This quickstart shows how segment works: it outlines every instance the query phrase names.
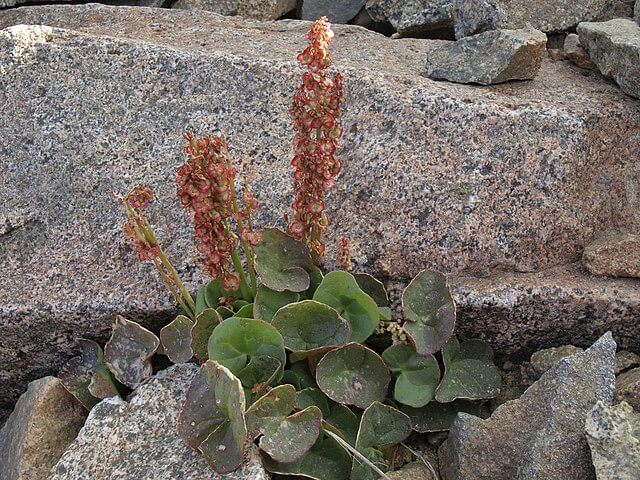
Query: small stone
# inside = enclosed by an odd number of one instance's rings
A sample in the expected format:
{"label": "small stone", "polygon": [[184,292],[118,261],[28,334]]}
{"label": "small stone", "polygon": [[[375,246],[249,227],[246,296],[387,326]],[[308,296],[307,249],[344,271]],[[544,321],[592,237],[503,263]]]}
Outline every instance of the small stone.
{"label": "small stone", "polygon": [[[590,57],[603,75],[613,78],[624,93],[640,99],[640,26],[631,19],[620,18],[601,23],[587,22],[581,23],[577,29],[581,44],[586,48]],[[636,276],[640,275],[638,264],[640,257],[636,257],[633,270]]]}
{"label": "small stone", "polygon": [[525,29],[521,30],[499,30],[487,32],[465,38],[436,49],[429,53],[426,65],[426,75],[431,78],[447,80],[460,83],[476,83],[487,85],[517,79],[522,80],[534,78],[541,66],[546,50],[546,35],[536,30]]}
{"label": "small stone", "polygon": [[228,475],[217,475],[210,468],[203,457],[184,443],[177,433],[177,419],[190,383],[198,370],[195,364],[179,364],[159,372],[146,383],[136,389],[127,403],[116,397],[104,400],[92,409],[83,429],[52,470],[52,474],[48,480],[106,480],[110,479],[129,480],[151,479],[156,480],[268,480],[269,476],[264,469],[258,455],[253,452],[247,463],[238,470]]}
{"label": "small stone", "polygon": [[566,36],[564,44],[564,54],[577,66],[584,69],[597,70],[597,68],[590,58],[587,51],[581,46],[578,35],[572,33]]}
{"label": "small stone", "polygon": [[551,368],[561,360],[574,354],[582,352],[584,349],[571,345],[565,345],[563,346],[550,348],[541,350],[535,353],[531,356],[530,363],[528,370],[528,376],[533,380],[539,379],[545,372]]}
{"label": "small stone", "polygon": [[180,9],[196,9],[208,11],[229,16],[236,15],[247,18],[251,18],[261,20],[275,20],[296,8],[296,0],[179,0],[171,6]]}
{"label": "small stone", "polygon": [[305,20],[315,20],[325,15],[331,23],[346,23],[355,17],[365,4],[367,0],[303,0],[301,18]]}
{"label": "small stone", "polygon": [[588,416],[586,422],[586,433],[596,474],[598,480],[636,480],[640,478],[640,414],[636,413],[630,405],[624,402],[612,407],[599,401]]}
{"label": "small stone", "polygon": [[571,29],[583,21],[601,20],[612,0],[463,0],[453,0],[456,38],[460,38],[486,31],[500,29],[516,29],[528,27],[537,29],[545,32],[559,32]]}
{"label": "small stone", "polygon": [[551,368],[518,399],[501,405],[486,421],[468,414],[459,413],[451,428],[448,439],[439,449],[440,472],[444,480],[539,480],[543,479],[586,480],[594,478],[588,445],[584,436],[585,419],[598,400],[610,405],[614,392],[614,380],[613,365],[616,347],[611,333],[607,333],[585,351],[564,359]]}
{"label": "small stone", "polygon": [[395,29],[400,37],[406,36],[437,38],[453,38],[452,0],[419,0],[415,1],[397,0],[368,0],[366,9],[374,20],[378,22],[388,21]]}
{"label": "small stone", "polygon": [[56,377],[44,377],[29,384],[27,390],[19,399],[12,414],[0,432],[0,479],[5,480],[38,480],[46,478],[50,469],[59,459],[67,447],[76,437],[84,423],[87,412],[63,386]]}
{"label": "small stone", "polygon": [[414,461],[404,466],[400,469],[386,474],[389,480],[436,480],[436,479],[425,464],[420,461]]}
{"label": "small stone", "polygon": [[616,355],[614,367],[615,374],[618,375],[623,372],[633,367],[640,366],[640,356],[632,352],[621,350]]}
{"label": "small stone", "polygon": [[624,401],[630,404],[636,410],[640,411],[640,368],[635,368],[619,375],[616,380],[616,391],[614,403],[619,403]]}
{"label": "small stone", "polygon": [[[590,272],[595,275],[617,276],[624,277],[640,277],[640,236],[633,234],[622,234],[612,233],[601,237],[586,247],[583,254],[583,263]],[[638,54],[640,55],[640,27],[638,28]],[[638,55],[638,73],[640,76],[640,57]],[[640,88],[640,77],[637,84]],[[638,93],[640,96],[640,90],[639,88]]]}

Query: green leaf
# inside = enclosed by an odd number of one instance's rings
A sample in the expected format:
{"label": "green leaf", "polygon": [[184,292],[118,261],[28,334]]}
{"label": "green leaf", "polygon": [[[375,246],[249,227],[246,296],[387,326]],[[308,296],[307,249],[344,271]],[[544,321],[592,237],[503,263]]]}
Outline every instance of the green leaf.
{"label": "green leaf", "polygon": [[340,317],[337,311],[327,305],[311,300],[304,301],[290,304],[278,310],[271,323],[282,335],[286,348],[294,352],[309,352],[320,353],[334,347],[346,344],[350,334],[349,325],[346,320]]}
{"label": "green leaf", "polygon": [[499,393],[502,383],[500,372],[493,362],[493,352],[490,346],[481,340],[477,339],[468,340],[460,343],[454,336],[445,346],[442,351],[445,371],[442,381],[437,388],[435,397],[437,401],[443,403],[450,402],[456,399],[487,399],[495,397]]}
{"label": "green leaf", "polygon": [[207,348],[209,339],[213,331],[222,321],[220,314],[215,310],[211,308],[206,308],[199,313],[196,317],[196,321],[191,331],[192,340],[191,343],[191,347],[196,357],[199,361],[201,363],[205,362],[208,358]]}
{"label": "green leaf", "polygon": [[440,369],[437,361],[432,355],[426,356],[419,356],[411,345],[404,344],[398,344],[390,347],[382,353],[382,358],[396,378],[394,389],[394,399],[403,404],[418,408],[428,404],[434,397],[436,389],[440,381]]}
{"label": "green leaf", "polygon": [[137,323],[128,320],[121,316],[117,316],[113,327],[112,336],[105,346],[104,356],[106,364],[119,382],[130,387],[134,388],[153,373],[150,359],[160,345],[160,341],[154,334]]}
{"label": "green leaf", "polygon": [[238,291],[230,291],[223,289],[222,282],[219,278],[215,278],[206,284],[204,293],[205,299],[207,306],[214,309],[218,307],[220,298],[232,298],[236,299],[240,296]]}
{"label": "green leaf", "polygon": [[195,312],[196,316],[209,307],[206,301],[205,293],[206,291],[206,284],[201,286],[198,290],[196,298],[196,310]]}
{"label": "green leaf", "polygon": [[285,384],[275,387],[254,402],[245,414],[249,437],[253,440],[257,438],[265,428],[267,424],[279,421],[287,416],[294,410],[296,403],[296,392],[293,386]]}
{"label": "green leaf", "polygon": [[280,361],[281,367],[275,381],[279,381],[282,376],[283,368],[286,362],[286,354],[282,337],[273,326],[261,320],[232,317],[223,321],[220,325],[215,328],[209,340],[208,349],[209,358],[218,362],[228,368],[234,375],[238,375],[240,371],[246,367],[252,357],[259,356],[270,356]]}
{"label": "green leaf", "polygon": [[231,309],[225,306],[220,306],[215,309],[221,317],[221,319],[225,320],[234,316],[234,311]]}
{"label": "green leaf", "polygon": [[[95,375],[100,371],[106,370],[104,363],[104,357],[102,349],[96,342],[84,339],[80,339],[78,342],[81,348],[81,355],[72,358],[64,364],[58,375],[64,387],[89,411],[100,400],[90,392],[89,388]],[[114,384],[114,391],[113,395],[118,395],[117,389]]]}
{"label": "green leaf", "polygon": [[375,303],[372,298],[361,290],[353,276],[346,271],[333,271],[326,275],[314,295],[313,299],[334,308],[340,316],[348,321],[351,331],[351,342],[363,342],[373,333],[379,322],[379,314]]}
{"label": "green leaf", "polygon": [[301,411],[282,419],[278,422],[267,424],[263,431],[263,435],[259,442],[259,447],[273,459],[282,463],[294,462],[304,456],[319,438],[322,416],[320,409],[315,406],[311,406]]}
{"label": "green leaf", "polygon": [[448,431],[459,412],[465,412],[486,419],[489,415],[489,410],[480,403],[467,400],[456,400],[448,403],[432,402],[421,408],[415,408],[404,406],[400,409],[411,418],[413,429],[420,433]]}
{"label": "green leaf", "polygon": [[329,415],[325,416],[326,422],[338,430],[338,434],[351,445],[355,445],[356,440],[359,427],[360,420],[356,414],[344,405],[336,404],[331,409]]}
{"label": "green leaf", "polygon": [[253,318],[253,311],[254,307],[253,303],[248,303],[240,308],[235,314],[234,316],[241,318]]}
{"label": "green leaf", "polygon": [[302,299],[312,299],[314,294],[318,287],[321,283],[324,277],[322,272],[319,267],[313,266],[309,272],[310,280],[310,286],[306,291],[301,293]]}
{"label": "green leaf", "polygon": [[284,372],[284,376],[281,383],[289,383],[295,386],[297,390],[301,390],[305,388],[313,388],[317,387],[315,379],[311,374],[307,365],[306,362],[298,362],[290,365],[289,369]]}
{"label": "green leaf", "polygon": [[371,275],[364,273],[355,273],[353,275],[360,288],[374,300],[379,307],[387,307],[389,301],[387,292],[384,284]]}
{"label": "green leaf", "polygon": [[249,302],[245,300],[240,299],[235,301],[234,301],[232,305],[233,309],[235,312],[239,312],[242,308],[250,304],[249,303]]}
{"label": "green leaf", "polygon": [[194,323],[187,317],[179,314],[172,322],[165,326],[160,331],[160,339],[164,348],[164,352],[173,363],[186,363],[193,357],[194,353],[192,349],[192,330]]}
{"label": "green leaf", "polygon": [[115,396],[120,396],[116,382],[112,375],[104,363],[102,363],[97,366],[95,371],[88,386],[88,390],[91,395],[99,399],[109,398]]}
{"label": "green leaf", "polygon": [[318,439],[311,449],[301,458],[298,461],[290,463],[280,463],[271,459],[268,455],[263,454],[263,460],[265,467],[269,472],[286,475],[300,475],[313,480],[349,480],[351,465],[351,459],[349,455],[336,441],[329,437],[321,434]]}
{"label": "green leaf", "polygon": [[390,321],[392,318],[392,310],[388,307],[378,307],[378,309],[380,320],[386,321]]}
{"label": "green leaf", "polygon": [[357,343],[350,343],[343,347],[328,352],[319,362],[316,369],[316,380],[321,390],[330,398],[339,403],[357,406],[364,409],[375,401],[383,401],[387,393],[390,377],[390,373],[383,361],[375,352]]}
{"label": "green leaf", "polygon": [[257,292],[253,306],[253,318],[263,320],[271,324],[273,317],[278,310],[288,304],[298,302],[300,294],[286,291],[282,292],[277,292],[268,288],[264,285],[260,285],[257,290]]}
{"label": "green leaf", "polygon": [[313,267],[312,259],[308,249],[304,244],[295,240],[280,230],[271,228],[263,231],[263,241],[255,247],[255,268],[262,281],[262,283],[272,290],[281,292],[287,290],[294,292],[302,292],[310,288],[310,280],[309,273]]}
{"label": "green leaf", "polygon": [[[410,419],[407,415],[392,407],[378,402],[373,402],[364,412],[360,422],[355,448],[384,472],[388,471],[390,467],[379,450],[380,447],[399,443],[405,440],[410,434],[412,429]],[[379,477],[370,467],[354,458],[351,479],[375,480]]]}
{"label": "green leaf", "polygon": [[453,334],[456,316],[455,304],[446,277],[438,272],[432,271],[423,271],[414,278],[404,291],[402,297],[402,306],[404,314],[407,319],[404,325],[405,331],[411,338],[419,355],[433,354],[441,349]]}
{"label": "green leaf", "polygon": [[320,409],[324,417],[329,416],[330,412],[328,400],[324,393],[317,388],[306,388],[297,392],[296,405],[297,408],[302,410],[310,406],[315,406]]}
{"label": "green leaf", "polygon": [[245,368],[239,371],[238,376],[244,387],[250,389],[252,393],[257,394],[274,382],[279,373],[282,369],[282,364],[278,359],[268,356],[253,356]]}
{"label": "green leaf", "polygon": [[204,363],[194,378],[187,392],[185,401],[178,419],[178,433],[187,444],[203,454],[208,464],[219,474],[232,472],[242,463],[247,434],[244,416],[245,406],[245,398],[241,383],[228,369],[214,361],[210,360]]}

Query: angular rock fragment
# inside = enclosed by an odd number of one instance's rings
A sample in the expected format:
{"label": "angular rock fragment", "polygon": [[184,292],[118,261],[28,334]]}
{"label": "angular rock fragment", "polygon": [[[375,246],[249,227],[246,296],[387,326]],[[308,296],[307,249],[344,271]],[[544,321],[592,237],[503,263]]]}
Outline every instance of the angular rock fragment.
{"label": "angular rock fragment", "polygon": [[623,92],[640,99],[640,26],[631,19],[618,18],[604,22],[584,22],[578,25],[577,31],[582,45],[588,52],[591,59],[603,75],[613,78],[618,84]]}
{"label": "angular rock fragment", "polygon": [[634,411],[630,404],[624,403],[611,407],[599,401],[589,414],[586,421],[586,433],[596,474],[598,480],[636,480],[640,478],[640,414]]}
{"label": "angular rock fragment", "polygon": [[203,10],[229,16],[236,15],[247,18],[251,18],[261,20],[274,20],[284,15],[292,10],[296,7],[296,0],[179,0],[172,5],[172,8],[192,10],[193,9]]}
{"label": "angular rock fragment", "polygon": [[554,347],[538,351],[531,356],[529,368],[529,375],[532,379],[537,380],[548,370],[561,360],[574,354],[582,352],[584,349],[571,345],[566,345],[559,347]]}
{"label": "angular rock fragment", "polygon": [[584,69],[597,70],[597,68],[589,56],[588,52],[584,49],[580,43],[578,35],[572,33],[566,36],[564,43],[564,53],[566,57],[579,67]]}
{"label": "angular rock fragment", "polygon": [[0,480],[40,480],[46,478],[51,467],[56,464],[67,447],[76,437],[84,423],[87,412],[82,406],[63,386],[59,379],[52,377],[44,377],[29,384],[26,392],[19,399],[12,414],[0,432]]}
{"label": "angular rock fragment", "polygon": [[[595,275],[617,276],[624,277],[635,277],[640,278],[640,236],[633,234],[614,234],[604,235],[584,248],[583,263],[590,272]],[[640,36],[638,36],[638,53],[640,54]],[[637,72],[640,74],[640,65]],[[640,63],[640,57],[639,55],[638,60]]]}
{"label": "angular rock fragment", "polygon": [[616,380],[616,386],[615,403],[625,402],[631,405],[636,410],[640,411],[640,368],[634,368],[619,375]]}
{"label": "angular rock fragment", "polygon": [[528,29],[520,30],[499,30],[486,32],[459,40],[431,51],[428,55],[426,66],[426,76],[435,79],[444,79],[459,83],[476,83],[487,85],[513,80],[524,80],[534,78],[539,70],[546,52],[546,35],[540,31]]}
{"label": "angular rock fragment", "polygon": [[613,365],[616,347],[611,334],[607,333],[587,350],[562,360],[549,370],[518,399],[504,404],[497,408],[489,419],[483,420],[471,415],[460,413],[452,425],[448,440],[439,448],[440,470],[444,480],[505,480],[576,479],[585,480],[594,478],[588,445],[584,436],[585,419],[598,400],[610,405],[614,392],[614,380]]}
{"label": "angular rock fragment", "polygon": [[389,22],[394,28],[399,36],[410,37],[450,38],[453,33],[452,0],[368,0],[366,10],[374,21],[381,22]]}
{"label": "angular rock fragment", "polygon": [[331,23],[346,23],[355,17],[365,4],[367,0],[304,0],[302,4],[301,14],[301,18],[305,20],[309,20],[313,21],[325,15]]}
{"label": "angular rock fragment", "polygon": [[621,350],[616,355],[614,368],[616,376],[617,375],[631,368],[640,366],[640,356],[632,352]]}
{"label": "angular rock fragment", "polygon": [[453,0],[456,38],[461,38],[485,31],[499,29],[518,29],[528,27],[534,28],[545,32],[557,32],[566,30],[576,26],[580,22],[601,19],[611,0],[463,0]]}
{"label": "angular rock fragment", "polygon": [[252,455],[248,463],[235,472],[224,476],[217,475],[210,468],[203,457],[184,443],[177,433],[177,419],[189,385],[198,370],[198,366],[191,364],[179,364],[160,372],[147,383],[136,390],[128,403],[115,397],[102,401],[91,412],[83,429],[52,470],[52,474],[48,480],[106,480],[110,479],[131,480],[149,479],[158,480],[268,480],[268,476],[256,454]]}

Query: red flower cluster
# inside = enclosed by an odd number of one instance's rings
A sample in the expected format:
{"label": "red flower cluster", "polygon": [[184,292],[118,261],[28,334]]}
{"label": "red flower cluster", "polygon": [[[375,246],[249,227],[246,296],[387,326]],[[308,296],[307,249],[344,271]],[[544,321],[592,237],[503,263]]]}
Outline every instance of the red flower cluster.
{"label": "red flower cluster", "polygon": [[350,242],[349,238],[343,236],[340,239],[337,261],[341,264],[345,271],[350,271],[352,268],[351,255],[350,246]]}
{"label": "red flower cluster", "polygon": [[151,260],[155,260],[160,254],[160,248],[152,232],[148,223],[141,210],[149,205],[153,197],[153,193],[151,189],[147,187],[138,185],[128,192],[126,196],[122,199],[127,213],[128,221],[124,228],[124,233],[132,240],[138,257],[140,261]]}
{"label": "red flower cluster", "polygon": [[333,180],[340,170],[342,165],[334,156],[342,131],[338,119],[344,99],[342,77],[338,72],[331,78],[328,71],[330,60],[328,49],[333,33],[325,16],[314,23],[307,36],[310,42],[306,49],[298,55],[298,61],[309,70],[302,75],[302,82],[295,94],[290,111],[296,133],[293,144],[295,154],[291,162],[295,169],[294,178],[294,186],[296,197],[293,206],[295,217],[289,228],[291,233],[295,238],[305,241],[313,255],[318,258],[323,255],[325,247],[321,236],[328,223],[325,213],[324,192],[333,186]]}
{"label": "red flower cluster", "polygon": [[212,135],[197,139],[192,133],[185,133],[186,144],[184,149],[189,157],[186,163],[177,170],[178,196],[184,209],[193,212],[193,222],[195,230],[196,248],[204,257],[206,267],[212,277],[222,279],[224,288],[235,291],[239,285],[239,275],[233,271],[231,255],[235,250],[238,242],[237,238],[230,229],[229,221],[234,215],[235,192],[234,182],[236,171],[231,162],[226,143],[222,137]]}

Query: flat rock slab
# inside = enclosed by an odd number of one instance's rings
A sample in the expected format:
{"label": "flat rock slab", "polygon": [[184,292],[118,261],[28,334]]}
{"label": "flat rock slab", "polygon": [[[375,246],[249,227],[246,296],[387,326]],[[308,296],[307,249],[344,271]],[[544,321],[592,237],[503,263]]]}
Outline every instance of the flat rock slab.
{"label": "flat rock slab", "polygon": [[258,456],[253,454],[248,463],[236,472],[228,475],[217,475],[209,467],[203,457],[184,443],[177,433],[177,419],[189,385],[199,367],[192,364],[180,364],[160,372],[135,391],[128,402],[115,397],[102,401],[92,409],[86,423],[75,440],[52,470],[52,474],[48,480],[109,480],[113,479],[130,480],[268,480],[269,476],[263,468]]}
{"label": "flat rock slab", "polygon": [[577,29],[581,44],[589,53],[590,57],[599,69],[601,73],[614,79],[625,93],[640,99],[640,25],[630,19],[619,18],[604,22],[585,22],[580,24]]}
{"label": "flat rock slab", "polygon": [[505,82],[511,80],[529,80],[536,76],[546,55],[547,36],[538,30],[523,29],[521,30],[494,30],[464,38],[430,52],[427,58],[425,75],[434,79],[443,79],[460,83],[475,83],[486,85]]}
{"label": "flat rock slab", "polygon": [[583,21],[598,20],[602,19],[610,7],[611,0],[459,0],[452,0],[455,12],[455,27],[456,39],[486,31],[498,29],[517,29],[530,27],[546,32],[559,32],[573,28]]}
{"label": "flat rock slab", "polygon": [[453,32],[452,5],[452,0],[420,0],[416,1],[396,0],[368,0],[366,9],[373,20],[379,22],[389,22],[400,36],[427,36],[439,38],[449,38]]}
{"label": "flat rock slab", "polygon": [[640,235],[630,234],[620,234],[614,233],[601,237],[587,246],[583,254],[583,262],[586,268],[592,273],[596,275],[618,276],[640,278]]}
{"label": "flat rock slab", "polygon": [[587,350],[562,360],[549,370],[518,399],[504,403],[495,410],[490,418],[485,420],[465,413],[459,413],[451,428],[448,439],[439,449],[440,470],[444,480],[584,480],[595,479],[588,446],[584,433],[585,419],[598,400],[610,405],[613,398],[615,378],[613,368],[616,346],[611,334],[607,333]]}
{"label": "flat rock slab", "polygon": [[331,23],[346,23],[355,17],[365,4],[367,0],[303,0],[302,4],[301,15],[301,19],[314,21],[322,16],[326,16]]}
{"label": "flat rock slab", "polygon": [[223,15],[237,15],[242,17],[263,20],[275,20],[296,8],[296,0],[180,0],[170,5],[173,8],[192,10],[194,9],[207,11]]}
{"label": "flat rock slab", "polygon": [[40,480],[47,477],[50,469],[54,466],[69,445],[73,442],[84,423],[87,412],[63,386],[56,377],[44,377],[30,383],[26,391],[20,398],[7,422],[0,431],[0,479],[5,480]]}
{"label": "flat rock slab", "polygon": [[[218,128],[227,134],[233,156],[263,206],[255,223],[263,227],[279,222],[293,199],[290,161],[292,133],[287,111],[301,71],[294,62],[310,23],[293,21],[262,23],[204,12],[85,5],[20,8],[0,12],[0,28],[29,24],[55,27],[13,27],[0,34],[0,103],[5,111],[0,120],[0,252],[0,379],[6,387],[0,392],[0,405],[10,405],[22,392],[28,380],[56,371],[74,351],[74,339],[81,336],[104,340],[117,313],[145,323],[168,321],[176,309],[150,264],[141,265],[122,236],[123,213],[111,192],[123,193],[135,183],[147,183],[157,191],[157,200],[148,211],[160,239],[191,288],[201,279],[188,220],[175,199],[175,168],[183,161],[181,133],[188,128],[202,135]],[[426,56],[444,42],[409,39],[393,40],[357,27],[337,25],[334,47],[336,65],[344,72],[347,101],[344,114],[343,171],[327,202],[331,218],[328,263],[335,257],[335,238],[351,237],[356,269],[394,279],[408,279],[425,267],[473,275],[495,267],[528,271],[577,260],[595,231],[640,227],[640,196],[633,188],[640,175],[640,145],[634,139],[640,125],[640,104],[597,75],[586,77],[572,65],[544,63],[535,81],[484,88],[433,81],[422,76]],[[513,324],[529,332],[525,343],[535,338],[537,325],[524,318]],[[505,334],[489,330],[503,339],[516,333],[516,326]]]}

